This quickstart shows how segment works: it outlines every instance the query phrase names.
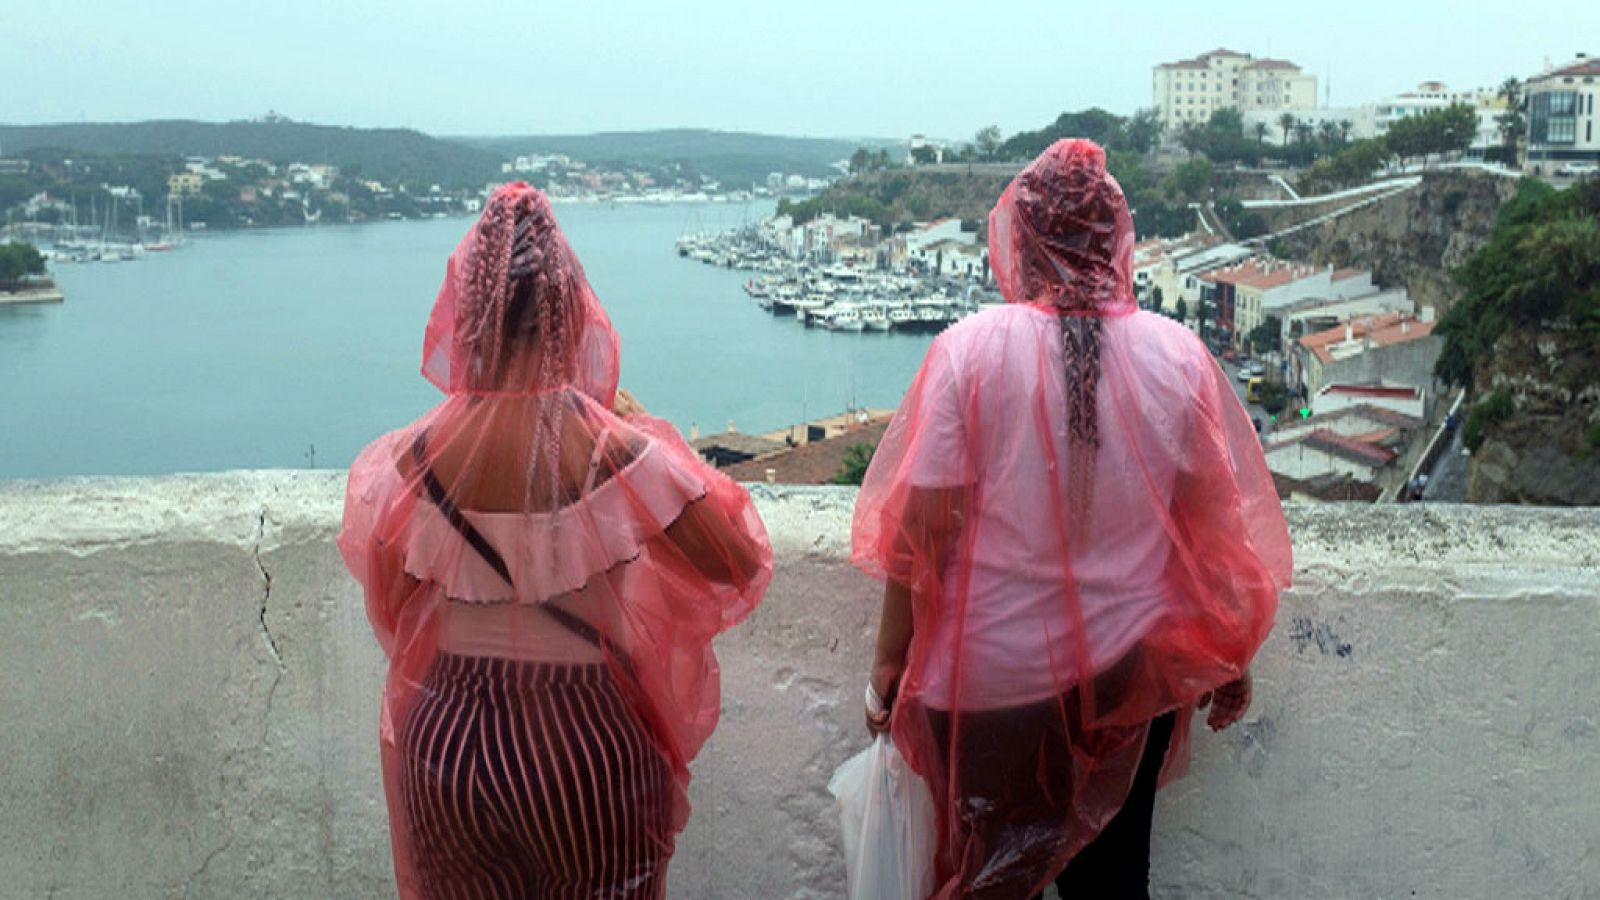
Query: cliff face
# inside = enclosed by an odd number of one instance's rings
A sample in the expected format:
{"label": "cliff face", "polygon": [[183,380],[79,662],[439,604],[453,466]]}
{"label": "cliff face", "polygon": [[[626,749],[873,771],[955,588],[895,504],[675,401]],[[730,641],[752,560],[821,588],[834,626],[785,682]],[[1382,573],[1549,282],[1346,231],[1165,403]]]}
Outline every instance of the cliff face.
{"label": "cliff face", "polygon": [[1600,427],[1600,348],[1594,335],[1572,330],[1513,331],[1497,341],[1494,362],[1478,376],[1475,395],[1484,398],[1501,391],[1510,397],[1515,409],[1508,417],[1485,426],[1484,442],[1473,458],[1467,496],[1470,502],[1545,505],[1600,505],[1600,447],[1593,436]]}
{"label": "cliff face", "polygon": [[[1335,267],[1358,266],[1372,269],[1376,280],[1384,286],[1405,286],[1419,305],[1434,307],[1441,316],[1462,292],[1449,273],[1490,240],[1499,207],[1516,192],[1516,180],[1480,172],[1454,170],[1426,173],[1421,185],[1350,214],[1279,239],[1276,248],[1282,256]],[[1277,210],[1268,217],[1271,228],[1276,231],[1330,210],[1321,208],[1308,211]]]}

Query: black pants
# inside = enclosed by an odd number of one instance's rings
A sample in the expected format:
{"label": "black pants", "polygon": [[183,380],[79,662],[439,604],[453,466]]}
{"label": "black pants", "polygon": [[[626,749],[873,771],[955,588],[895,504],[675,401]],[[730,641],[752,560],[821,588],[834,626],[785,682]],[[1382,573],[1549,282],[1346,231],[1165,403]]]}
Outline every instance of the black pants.
{"label": "black pants", "polygon": [[1122,808],[1095,839],[1072,859],[1055,883],[1062,900],[1148,900],[1150,841],[1154,803],[1158,779],[1175,726],[1175,713],[1167,713],[1152,721],[1145,750],[1128,796]]}

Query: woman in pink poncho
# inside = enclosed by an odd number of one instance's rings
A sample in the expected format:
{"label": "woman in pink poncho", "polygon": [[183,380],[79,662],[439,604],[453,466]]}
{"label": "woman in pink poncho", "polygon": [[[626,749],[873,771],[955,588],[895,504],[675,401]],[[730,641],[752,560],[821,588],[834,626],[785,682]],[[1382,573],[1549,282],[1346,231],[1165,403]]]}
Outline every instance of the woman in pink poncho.
{"label": "woman in pink poncho", "polygon": [[447,397],[418,421],[371,443],[351,467],[340,550],[364,590],[368,616],[390,663],[382,706],[380,739],[398,887],[405,898],[662,898],[675,837],[687,820],[688,764],[713,729],[720,709],[718,671],[710,640],[753,610],[771,575],[771,553],[761,524],[742,488],[700,463],[672,428],[617,397],[618,341],[543,195],[523,183],[499,188],[453,255],[426,332],[422,371]]}
{"label": "woman in pink poncho", "polygon": [[1291,554],[1286,527],[1254,429],[1224,375],[1195,336],[1176,323],[1137,308],[1131,288],[1132,222],[1122,191],[1105,169],[1105,152],[1088,141],[1061,141],[1013,180],[989,218],[990,260],[1007,305],[966,319],[936,339],[871,462],[855,513],[852,560],[887,583],[871,692],[891,705],[891,713],[868,713],[869,729],[891,728],[894,742],[932,789],[938,814],[937,897],[1024,898],[1059,876],[1063,897],[1147,897],[1149,812],[1158,778],[1176,777],[1186,764],[1188,724],[1194,708],[1214,695],[1211,727],[1225,727],[1242,715],[1249,698],[1248,664],[1270,629],[1279,591],[1289,584]]}

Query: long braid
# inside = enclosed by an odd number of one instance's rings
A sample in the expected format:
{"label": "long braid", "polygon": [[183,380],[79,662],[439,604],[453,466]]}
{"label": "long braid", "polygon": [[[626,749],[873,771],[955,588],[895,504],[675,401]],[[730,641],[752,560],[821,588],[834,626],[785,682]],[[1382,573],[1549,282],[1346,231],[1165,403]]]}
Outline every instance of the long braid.
{"label": "long braid", "polygon": [[1062,344],[1063,370],[1068,422],[1068,461],[1070,472],[1068,491],[1071,537],[1075,544],[1087,537],[1094,491],[1094,472],[1099,446],[1097,391],[1101,367],[1101,343],[1102,321],[1098,315],[1059,315]]}

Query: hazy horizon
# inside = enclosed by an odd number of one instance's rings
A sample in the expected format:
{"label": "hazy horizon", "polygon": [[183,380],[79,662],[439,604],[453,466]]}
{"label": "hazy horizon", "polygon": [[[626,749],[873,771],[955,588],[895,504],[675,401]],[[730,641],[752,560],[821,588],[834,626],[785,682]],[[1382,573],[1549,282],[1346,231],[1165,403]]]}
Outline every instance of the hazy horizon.
{"label": "hazy horizon", "polygon": [[990,123],[1008,133],[1041,127],[1063,111],[1099,106],[1124,115],[1151,104],[1151,67],[1221,47],[1294,61],[1319,78],[1319,102],[1352,107],[1438,80],[1456,89],[1497,86],[1506,76],[1525,77],[1583,51],[1573,36],[1600,34],[1600,4],[1383,3],[1355,0],[1333,11],[1285,15],[1282,4],[1251,0],[1220,9],[1156,0],[1125,11],[1104,6],[1065,12],[1036,0],[983,6],[886,4],[866,7],[830,0],[791,9],[713,0],[671,10],[628,0],[525,10],[509,0],[478,0],[449,8],[408,0],[350,6],[283,0],[269,10],[197,0],[169,0],[154,10],[78,0],[57,0],[0,13],[10,48],[0,60],[0,80],[10,88],[0,118],[16,125],[187,119],[221,122],[258,118],[272,110],[297,121],[336,126],[409,128],[445,137],[569,135],[685,128],[834,139],[901,138],[915,132],[960,141]]}

